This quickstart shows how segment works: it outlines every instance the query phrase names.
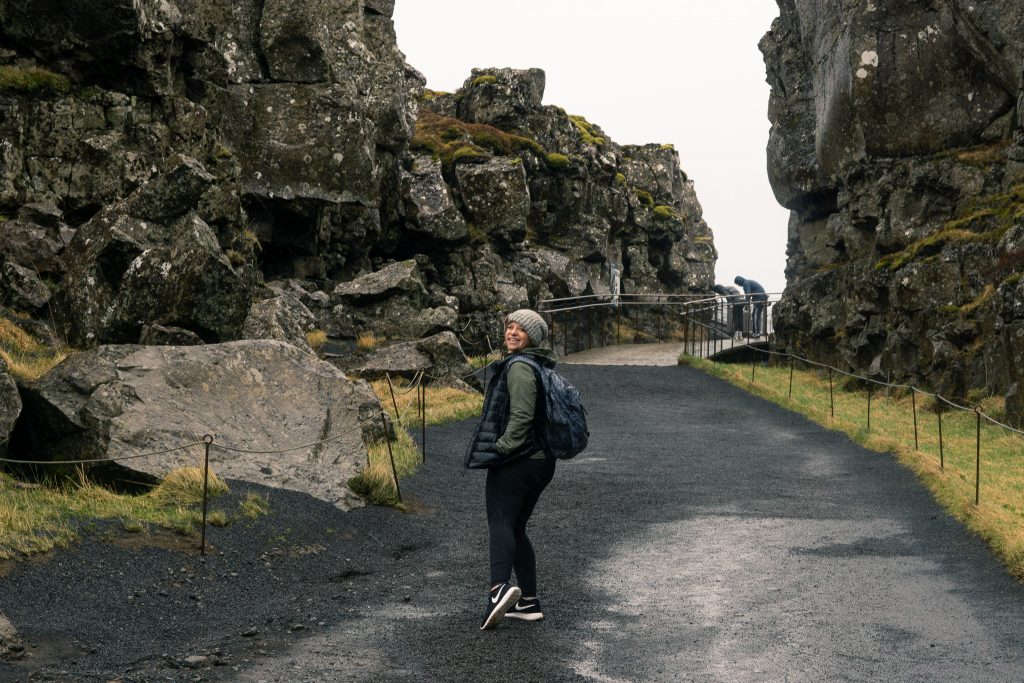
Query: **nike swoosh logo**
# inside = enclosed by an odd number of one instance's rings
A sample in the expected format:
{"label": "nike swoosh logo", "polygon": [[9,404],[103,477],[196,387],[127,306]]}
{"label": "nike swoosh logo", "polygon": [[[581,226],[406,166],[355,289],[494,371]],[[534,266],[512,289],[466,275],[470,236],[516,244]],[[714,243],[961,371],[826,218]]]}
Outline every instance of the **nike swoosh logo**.
{"label": "nike swoosh logo", "polygon": [[492,605],[493,604],[497,604],[501,595],[500,591],[495,597],[491,598]]}

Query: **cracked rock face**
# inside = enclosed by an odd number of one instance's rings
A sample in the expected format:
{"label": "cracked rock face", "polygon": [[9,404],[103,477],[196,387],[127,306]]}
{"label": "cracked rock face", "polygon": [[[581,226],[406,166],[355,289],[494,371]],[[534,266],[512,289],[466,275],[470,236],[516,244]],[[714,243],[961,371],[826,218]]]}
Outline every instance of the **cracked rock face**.
{"label": "cracked rock face", "polygon": [[[204,434],[214,435],[215,443],[255,451],[283,449],[341,435],[336,440],[301,450],[275,454],[246,454],[211,448],[211,467],[220,476],[302,491],[346,509],[360,503],[346,486],[367,458],[360,421],[373,416],[380,406],[367,383],[349,381],[341,371],[283,341],[261,340],[188,347],[146,346],[104,346],[76,354],[41,378],[27,393],[28,422],[12,442],[12,450],[58,460],[72,452],[76,458],[115,458],[160,451],[201,440]],[[119,465],[139,477],[159,477],[176,468],[195,466],[203,452],[198,446],[187,450],[121,461]]]}
{"label": "cracked rock face", "polygon": [[778,201],[790,210],[786,295],[776,314],[778,343],[863,372],[913,382],[955,398],[977,389],[1003,393],[1022,380],[1011,351],[1018,315],[1010,303],[1023,259],[1002,237],[1020,228],[1024,205],[1024,127],[1020,111],[1024,69],[1023,6],[1010,0],[981,3],[963,1],[823,3],[806,0],[779,0],[780,15],[761,43],[772,91],[768,109],[772,127],[768,148],[769,176]]}
{"label": "cracked rock face", "polygon": [[118,204],[108,206],[79,229],[63,254],[68,270],[54,298],[54,314],[72,345],[87,346],[103,343],[137,343],[145,325],[166,323],[191,330],[207,341],[224,341],[238,338],[249,307],[252,285],[244,269],[237,270],[226,258],[211,227],[193,210],[211,178],[196,160],[181,158],[170,170]]}

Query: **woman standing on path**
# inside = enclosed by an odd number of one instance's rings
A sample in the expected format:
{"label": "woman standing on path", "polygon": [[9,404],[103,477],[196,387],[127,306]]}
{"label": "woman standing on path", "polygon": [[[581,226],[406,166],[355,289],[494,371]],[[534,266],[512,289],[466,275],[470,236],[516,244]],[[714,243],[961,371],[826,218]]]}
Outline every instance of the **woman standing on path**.
{"label": "woman standing on path", "polygon": [[[551,480],[555,470],[555,459],[547,457],[539,444],[534,425],[540,383],[529,362],[516,362],[516,356],[527,356],[543,367],[554,367],[554,354],[548,349],[540,347],[548,338],[548,326],[540,315],[530,309],[520,309],[507,316],[504,337],[510,356],[497,365],[494,379],[488,388],[482,416],[466,456],[465,463],[468,468],[488,468],[485,493],[489,533],[490,589],[481,629],[492,629],[505,617],[534,621],[544,618],[537,595],[535,553],[526,532],[526,525],[542,492]],[[519,586],[512,585],[511,578],[514,570]]]}

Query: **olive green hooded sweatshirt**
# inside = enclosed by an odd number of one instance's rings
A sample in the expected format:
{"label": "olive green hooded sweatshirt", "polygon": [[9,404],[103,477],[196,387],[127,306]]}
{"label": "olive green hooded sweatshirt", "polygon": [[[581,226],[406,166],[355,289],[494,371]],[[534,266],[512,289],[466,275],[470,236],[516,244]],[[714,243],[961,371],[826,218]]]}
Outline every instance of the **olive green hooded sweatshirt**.
{"label": "olive green hooded sweatshirt", "polygon": [[[509,419],[506,429],[494,446],[500,455],[506,455],[521,447],[530,438],[535,438],[532,433],[535,409],[537,405],[537,377],[533,369],[525,363],[517,362],[508,367],[507,383],[509,396]],[[516,353],[529,355],[543,367],[553,368],[556,363],[554,353],[549,349],[538,347],[528,347]],[[543,451],[539,449],[529,457],[545,457]]]}

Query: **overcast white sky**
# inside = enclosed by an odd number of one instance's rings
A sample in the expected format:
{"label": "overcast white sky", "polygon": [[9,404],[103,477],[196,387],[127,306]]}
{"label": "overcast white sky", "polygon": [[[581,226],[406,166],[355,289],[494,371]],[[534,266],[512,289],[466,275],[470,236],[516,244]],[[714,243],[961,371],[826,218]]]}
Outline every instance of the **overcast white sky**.
{"label": "overcast white sky", "polygon": [[455,91],[475,67],[538,67],[546,70],[545,104],[556,104],[597,124],[619,144],[673,143],[694,186],[718,248],[717,281],[731,284],[735,274],[760,281],[769,292],[783,291],[788,212],[775,202],[767,179],[765,150],[770,125],[767,119],[768,90],[763,59],[756,45],[779,12],[774,0],[544,0],[397,0],[394,16],[399,46],[410,64],[425,75],[430,89]]}

